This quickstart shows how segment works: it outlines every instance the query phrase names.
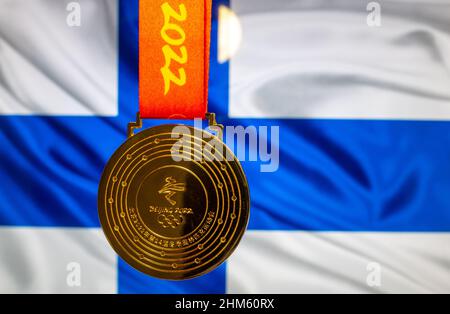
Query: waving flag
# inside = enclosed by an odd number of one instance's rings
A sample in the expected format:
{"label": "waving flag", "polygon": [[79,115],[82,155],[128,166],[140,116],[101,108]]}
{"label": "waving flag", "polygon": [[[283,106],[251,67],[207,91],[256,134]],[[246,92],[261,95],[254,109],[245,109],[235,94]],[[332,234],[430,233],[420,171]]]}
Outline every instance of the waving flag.
{"label": "waving flag", "polygon": [[[450,54],[450,0],[395,1],[248,0],[214,0],[209,107],[224,125],[261,126],[280,126],[280,166],[276,172],[260,172],[260,162],[243,161],[251,192],[251,215],[249,228],[235,254],[217,270],[202,277],[182,282],[163,281],[140,274],[117,257],[103,236],[97,214],[97,188],[101,173],[108,158],[125,139],[127,123],[134,120],[138,105],[138,1],[100,0],[57,1],[51,0],[0,0],[0,293],[83,293],[295,293],[450,292]],[[223,53],[221,43],[235,43],[236,52],[229,61],[219,57]],[[232,24],[219,21],[219,12],[227,12]],[[168,121],[147,121],[146,126],[161,124]]]}

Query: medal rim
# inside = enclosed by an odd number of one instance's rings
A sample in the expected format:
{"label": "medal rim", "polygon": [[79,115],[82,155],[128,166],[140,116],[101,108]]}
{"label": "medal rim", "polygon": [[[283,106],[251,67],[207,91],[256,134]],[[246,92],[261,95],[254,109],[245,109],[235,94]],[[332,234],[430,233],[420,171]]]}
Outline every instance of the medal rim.
{"label": "medal rim", "polygon": [[[204,275],[216,269],[226,261],[235,251],[239,245],[248,227],[250,216],[250,191],[247,178],[240,162],[236,156],[222,140],[212,133],[209,138],[217,140],[225,146],[225,151],[231,152],[236,170],[236,175],[240,177],[239,187],[242,189],[241,204],[242,202],[242,211],[246,216],[245,221],[239,222],[243,224],[242,230],[236,230],[236,233],[228,249],[218,261],[205,268],[198,272],[194,270],[188,272],[189,275],[183,274],[178,278],[170,278],[170,272],[154,271],[150,272],[146,271],[148,268],[140,265],[130,257],[132,254],[121,254],[126,250],[120,250],[116,248],[117,244],[112,240],[114,231],[112,228],[105,228],[109,224],[104,224],[100,208],[103,208],[103,216],[106,216],[106,207],[101,205],[104,201],[105,195],[100,192],[106,190],[107,180],[105,180],[106,174],[114,164],[110,161],[116,160],[123,155],[122,151],[128,147],[136,138],[143,138],[151,136],[156,133],[158,129],[174,128],[178,126],[186,127],[193,131],[197,131],[203,133],[208,131],[188,125],[182,124],[162,124],[164,125],[152,126],[126,139],[114,152],[108,160],[102,172],[100,179],[97,197],[97,208],[98,218],[103,232],[109,244],[116,254],[129,265],[140,272],[149,276],[164,280],[175,281],[190,280]],[[162,274],[169,274],[169,276],[165,276]]]}

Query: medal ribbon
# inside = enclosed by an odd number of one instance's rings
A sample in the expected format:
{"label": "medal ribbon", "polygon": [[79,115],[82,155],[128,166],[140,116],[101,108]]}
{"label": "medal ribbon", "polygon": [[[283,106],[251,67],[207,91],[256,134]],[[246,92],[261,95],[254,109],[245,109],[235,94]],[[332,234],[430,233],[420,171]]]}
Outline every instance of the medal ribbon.
{"label": "medal ribbon", "polygon": [[211,29],[211,0],[139,0],[139,80],[140,114],[142,118],[183,119],[204,118],[207,111],[207,105],[209,70],[210,33]]}

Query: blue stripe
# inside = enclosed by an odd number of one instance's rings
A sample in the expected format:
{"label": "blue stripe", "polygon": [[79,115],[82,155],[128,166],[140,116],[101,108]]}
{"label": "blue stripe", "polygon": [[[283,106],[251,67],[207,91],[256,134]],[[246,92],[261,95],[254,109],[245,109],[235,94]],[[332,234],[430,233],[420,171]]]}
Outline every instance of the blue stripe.
{"label": "blue stripe", "polygon": [[207,293],[216,294],[221,294],[225,293],[226,282],[226,264],[224,263],[213,271],[203,276],[188,280],[182,281],[170,281],[153,278],[137,271],[119,258],[119,273],[118,292],[122,294],[178,294],[203,294]]}
{"label": "blue stripe", "polygon": [[[119,258],[119,270],[118,287],[119,293],[151,293],[155,294],[174,293],[180,294],[207,293],[225,293],[225,281],[226,263],[222,264],[219,268],[208,274],[191,280],[181,282],[167,281],[153,278],[145,275],[134,269]],[[120,65],[119,88],[120,102],[127,108],[138,108],[138,84],[137,80],[138,74],[138,25],[138,1],[121,1],[120,20]],[[228,85],[225,79],[228,75],[228,65],[218,65],[215,57],[217,54],[217,9],[220,1],[214,1],[213,14],[211,57],[211,77],[221,76],[221,80],[211,79],[210,95],[215,95],[214,99],[219,99],[219,102],[213,102],[209,105],[217,108],[222,108],[222,111],[216,110],[216,112],[226,113],[228,92]],[[160,123],[157,121],[152,124]]]}
{"label": "blue stripe", "polygon": [[227,120],[227,124],[262,125],[280,125],[280,169],[274,173],[260,173],[258,163],[243,162],[248,179],[252,198],[250,229],[273,230],[366,231],[450,231],[450,163],[450,123],[444,122],[382,121],[270,120]]}

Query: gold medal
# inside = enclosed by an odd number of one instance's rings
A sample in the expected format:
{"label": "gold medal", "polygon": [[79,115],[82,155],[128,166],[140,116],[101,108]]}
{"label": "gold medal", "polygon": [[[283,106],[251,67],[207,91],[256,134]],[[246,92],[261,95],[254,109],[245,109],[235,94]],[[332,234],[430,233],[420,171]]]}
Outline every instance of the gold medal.
{"label": "gold medal", "polygon": [[[159,278],[177,280],[192,278],[206,273],[214,269],[227,259],[237,246],[246,228],[249,217],[249,192],[246,178],[238,160],[220,139],[207,131],[185,126],[186,132],[180,140],[180,134],[174,134],[174,125],[165,125],[149,128],[133,136],[133,129],[141,125],[139,117],[137,124],[130,124],[128,140],[115,152],[106,166],[101,179],[98,196],[99,215],[102,227],[109,242],[119,256],[135,268],[149,275]],[[211,139],[220,144],[222,150],[210,147]],[[180,141],[184,148],[190,148],[180,153],[176,148],[180,148]],[[214,115],[210,120],[214,123]]]}
{"label": "gold medal", "polygon": [[[222,141],[222,126],[216,124],[214,114],[207,114],[211,17],[211,0],[168,2],[164,0],[139,1],[139,111],[137,121],[129,124],[128,139],[113,155],[106,166],[100,182],[98,197],[99,218],[107,239],[119,256],[133,267],[151,276],[166,279],[179,280],[191,278],[207,273],[221,264],[233,252],[243,235],[249,219],[249,191],[245,176],[238,160]],[[216,135],[203,129],[177,125],[164,125],[148,129],[134,135],[134,129],[143,127],[140,115],[144,118],[180,118],[185,119],[208,118],[209,127]]]}

